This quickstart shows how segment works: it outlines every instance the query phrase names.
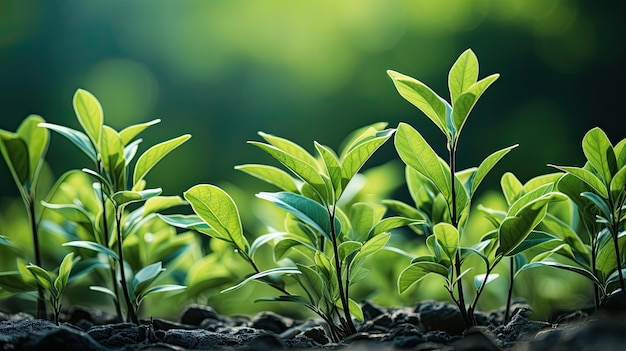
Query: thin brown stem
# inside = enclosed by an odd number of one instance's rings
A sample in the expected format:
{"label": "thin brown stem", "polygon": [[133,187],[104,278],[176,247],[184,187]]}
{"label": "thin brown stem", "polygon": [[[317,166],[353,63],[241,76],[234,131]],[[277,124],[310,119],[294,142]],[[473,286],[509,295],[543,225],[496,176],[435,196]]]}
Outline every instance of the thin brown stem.
{"label": "thin brown stem", "polygon": [[514,286],[514,277],[515,271],[514,262],[514,258],[512,255],[510,258],[509,282],[509,286],[507,296],[506,308],[505,312],[504,321],[504,325],[508,324],[510,320],[510,311],[512,299],[513,290]]}

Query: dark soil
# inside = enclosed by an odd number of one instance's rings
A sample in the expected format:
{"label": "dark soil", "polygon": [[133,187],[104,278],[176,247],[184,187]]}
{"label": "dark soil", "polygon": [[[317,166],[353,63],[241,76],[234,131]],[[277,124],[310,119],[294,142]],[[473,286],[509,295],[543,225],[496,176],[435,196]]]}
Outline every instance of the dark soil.
{"label": "dark soil", "polygon": [[413,307],[385,308],[366,302],[362,305],[366,321],[358,325],[359,332],[338,343],[332,343],[328,338],[323,324],[316,320],[295,321],[270,312],[263,312],[251,317],[228,317],[217,314],[211,307],[194,305],[186,307],[177,322],[159,319],[143,320],[139,326],[129,323],[113,323],[112,317],[97,311],[75,308],[66,313],[60,326],[22,314],[12,315],[0,314],[0,350],[72,350],[91,351],[136,350],[233,350],[237,351],[268,350],[463,350],[623,350],[626,344],[626,314],[621,309],[602,311],[593,315],[580,311],[562,315],[552,323],[531,320],[529,306],[519,303],[514,305],[511,321],[503,326],[503,311],[476,314],[478,326],[465,331],[460,314],[455,305],[427,300]]}

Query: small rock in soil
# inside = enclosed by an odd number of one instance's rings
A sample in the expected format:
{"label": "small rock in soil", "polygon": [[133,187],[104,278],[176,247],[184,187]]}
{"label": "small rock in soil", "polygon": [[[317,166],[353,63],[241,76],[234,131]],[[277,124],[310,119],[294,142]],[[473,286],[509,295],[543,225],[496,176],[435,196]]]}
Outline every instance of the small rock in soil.
{"label": "small rock in soil", "polygon": [[193,304],[185,307],[182,312],[179,319],[180,323],[197,326],[200,326],[204,321],[208,319],[212,321],[216,321],[228,324],[230,323],[230,319],[219,314],[215,310],[209,306],[206,306]]}
{"label": "small rock in soil", "polygon": [[251,323],[252,328],[260,329],[270,331],[279,334],[283,332],[289,328],[294,322],[273,312],[260,312],[252,318]]}
{"label": "small rock in soil", "polygon": [[425,301],[415,306],[415,312],[419,313],[420,321],[426,331],[437,330],[441,330],[446,332],[451,335],[459,335],[466,329],[460,312],[456,307],[448,303],[433,301]]}

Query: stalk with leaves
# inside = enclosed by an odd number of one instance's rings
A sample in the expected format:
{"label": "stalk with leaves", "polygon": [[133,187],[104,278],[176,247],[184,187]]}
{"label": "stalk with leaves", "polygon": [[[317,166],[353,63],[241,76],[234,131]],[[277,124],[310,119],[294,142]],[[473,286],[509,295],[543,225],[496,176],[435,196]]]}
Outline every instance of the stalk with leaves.
{"label": "stalk with leaves", "polygon": [[[138,323],[137,312],[138,304],[133,302],[133,291],[130,287],[126,275],[123,244],[123,240],[126,235],[125,231],[130,229],[126,224],[127,206],[144,202],[150,199],[160,200],[161,188],[145,189],[146,184],[145,177],[152,168],[165,156],[190,138],[188,134],[168,140],[153,146],[140,155],[133,169],[130,165],[142,140],[134,138],[148,127],[161,121],[157,120],[130,126],[119,132],[108,126],[103,124],[104,116],[100,102],[89,91],[78,89],[74,96],[73,102],[75,113],[84,133],[67,127],[48,123],[41,123],[40,126],[57,132],[72,142],[94,162],[95,170],[84,168],[82,171],[94,178],[93,188],[101,203],[101,210],[95,217],[98,223],[93,223],[94,233],[94,241],[73,241],[64,245],[85,248],[107,255],[109,259],[112,290],[104,287],[96,287],[95,290],[107,293],[113,297],[117,312],[121,316],[120,299],[120,290],[125,303],[128,316],[132,322]],[[49,207],[59,209],[65,206],[54,205]],[[112,222],[108,214],[109,208],[112,213]],[[159,269],[154,270],[157,275],[163,270]],[[151,282],[156,276],[148,275]],[[109,235],[113,229],[115,235]],[[170,203],[165,198],[163,203]]]}
{"label": "stalk with leaves", "polygon": [[[470,214],[471,200],[480,184],[488,173],[515,145],[497,151],[490,155],[477,167],[461,170],[457,170],[457,155],[460,134],[475,104],[489,86],[498,79],[499,74],[493,74],[478,81],[479,67],[477,57],[469,48],[456,61],[449,72],[448,81],[451,103],[443,99],[426,85],[418,80],[394,71],[388,73],[400,95],[419,109],[445,134],[448,154],[447,162],[437,154],[421,134],[407,123],[399,123],[394,142],[399,156],[411,170],[406,172],[411,178],[408,184],[427,184],[435,190],[427,194],[428,204],[436,209],[437,217],[429,220],[431,234],[426,240],[430,254],[413,258],[411,263],[398,277],[398,289],[403,292],[430,273],[438,274],[445,279],[448,292],[459,309],[466,328],[477,324],[473,314],[485,285],[497,277],[491,273],[497,264],[505,257],[511,256],[545,215],[546,208],[549,202],[561,200],[566,196],[553,192],[541,193],[539,197],[529,197],[514,207],[493,232],[487,233],[479,243],[469,247],[463,246],[462,238]],[[485,273],[474,276],[476,289],[473,301],[466,300],[463,278],[472,268],[463,269],[464,260],[473,255],[478,255],[485,264]],[[404,213],[417,213],[419,218],[423,218],[425,212],[410,205],[392,202],[393,206]]]}
{"label": "stalk with leaves", "polygon": [[[253,272],[240,283],[224,291],[235,290],[252,281],[261,281],[278,290],[281,296],[258,299],[262,301],[276,301],[300,303],[321,317],[328,325],[331,338],[338,341],[357,332],[353,318],[364,319],[359,304],[350,297],[350,286],[366,275],[368,270],[362,266],[365,259],[384,247],[390,236],[389,231],[403,225],[415,224],[420,221],[402,217],[383,218],[386,209],[379,205],[360,202],[352,204],[346,213],[340,206],[340,201],[351,192],[349,184],[373,153],[394,134],[394,129],[383,129],[386,124],[378,123],[357,130],[345,140],[340,153],[316,142],[317,158],[300,146],[286,139],[264,133],[259,133],[265,142],[250,142],[278,160],[289,172],[270,165],[256,164],[241,165],[236,168],[278,187],[282,191],[258,193],[257,197],[268,201],[287,212],[283,230],[275,230],[260,236],[250,245],[243,234],[238,209],[228,194],[216,186],[203,184],[192,187],[184,195],[196,214],[189,216],[162,216],[168,222],[186,228],[191,228],[232,244],[234,248],[252,268]],[[275,261],[280,267],[262,270],[253,257],[263,244],[272,244]],[[287,277],[293,278],[300,293],[294,292],[286,282]]]}
{"label": "stalk with leaves", "polygon": [[[0,151],[18,188],[26,210],[30,225],[33,244],[34,257],[36,266],[42,267],[42,261],[38,230],[41,213],[37,210],[40,208],[37,188],[40,171],[45,162],[45,156],[48,148],[50,136],[48,131],[37,126],[45,120],[38,115],[29,115],[21,124],[15,133],[0,130]],[[46,319],[44,292],[41,286],[38,286],[37,318]]]}

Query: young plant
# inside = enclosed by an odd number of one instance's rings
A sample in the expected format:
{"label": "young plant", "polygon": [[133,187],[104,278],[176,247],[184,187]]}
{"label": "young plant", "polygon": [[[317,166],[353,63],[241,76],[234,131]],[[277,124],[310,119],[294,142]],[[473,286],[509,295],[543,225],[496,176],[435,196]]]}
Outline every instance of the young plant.
{"label": "young plant", "polygon": [[[259,236],[250,246],[244,235],[236,205],[227,193],[214,185],[196,185],[183,194],[197,215],[187,216],[163,216],[166,221],[182,227],[194,229],[217,239],[229,242],[253,269],[253,273],[241,282],[226,291],[235,290],[252,281],[261,281],[278,290],[282,296],[258,299],[261,301],[275,301],[300,303],[321,317],[328,325],[331,338],[337,341],[357,332],[352,317],[362,320],[364,316],[359,306],[350,296],[350,285],[368,273],[362,265],[366,258],[384,247],[389,238],[389,230],[417,221],[401,217],[383,218],[385,207],[360,202],[353,204],[346,214],[339,204],[350,182],[374,152],[393,135],[394,129],[384,129],[385,124],[376,124],[356,130],[345,142],[340,154],[316,142],[317,158],[298,145],[286,139],[259,132],[266,142],[250,142],[278,160],[290,173],[269,165],[255,164],[240,165],[236,168],[278,187],[281,191],[272,193],[263,192],[256,195],[287,212],[284,231],[275,231]],[[273,243],[274,256],[279,267],[262,271],[254,259],[255,252],[265,243]],[[293,278],[304,295],[289,291],[285,281],[286,276]]]}
{"label": "young plant", "polygon": [[[131,297],[132,291],[129,287],[124,267],[124,259],[123,240],[127,234],[126,209],[128,205],[142,203],[149,199],[159,199],[161,188],[146,189],[145,175],[164,157],[191,137],[187,134],[152,146],[139,157],[132,170],[130,164],[137,152],[141,139],[133,139],[148,127],[161,121],[157,120],[130,126],[119,132],[103,124],[103,110],[98,100],[90,92],[80,89],[74,95],[73,104],[77,118],[85,133],[66,127],[48,123],[40,123],[41,126],[57,132],[70,140],[94,162],[95,170],[84,168],[83,171],[94,178],[93,188],[100,200],[100,211],[95,217],[99,221],[93,225],[96,231],[95,241],[78,241],[65,244],[89,249],[108,255],[112,289],[101,287],[96,290],[109,293],[113,296],[117,312],[121,315],[119,292],[121,290],[130,320],[138,324],[137,312]],[[118,273],[121,287],[118,289]],[[110,235],[110,230],[114,230],[115,235]],[[111,211],[113,219],[109,219]]]}
{"label": "young plant", "polygon": [[49,295],[47,300],[53,312],[53,320],[55,324],[59,325],[59,317],[61,310],[62,304],[61,300],[69,279],[72,268],[75,262],[73,261],[74,255],[73,253],[69,253],[64,258],[59,267],[58,275],[55,278],[47,271],[39,266],[31,264],[27,265],[26,267],[34,277],[37,284],[39,286]]}
{"label": "young plant", "polygon": [[[29,115],[21,124],[15,133],[0,130],[0,150],[14,180],[17,186],[26,209],[30,225],[33,245],[35,264],[42,267],[41,251],[39,242],[38,225],[40,215],[38,211],[38,199],[37,188],[40,171],[44,163],[49,141],[49,132],[37,125],[45,121],[42,117],[35,115]],[[43,289],[38,286],[37,318],[44,319],[46,315]]]}
{"label": "young plant", "polygon": [[[552,230],[568,238],[564,244],[549,251],[524,267],[526,269],[537,267],[548,266],[575,272],[589,279],[594,285],[594,300],[596,308],[600,307],[608,297],[620,292],[626,296],[624,285],[624,270],[623,259],[626,242],[624,227],[626,220],[626,139],[622,139],[617,145],[613,146],[604,132],[599,128],[593,128],[585,134],[582,144],[587,161],[584,167],[551,166],[566,173],[557,181],[558,190],[568,195],[577,207],[579,225],[562,222],[553,223]],[[560,260],[551,260],[550,256],[555,254]]]}
{"label": "young plant", "polygon": [[[438,274],[445,279],[448,292],[460,311],[466,328],[475,325],[474,312],[478,299],[486,284],[496,278],[491,272],[501,259],[512,255],[545,214],[547,203],[565,197],[549,191],[537,198],[529,198],[515,206],[513,211],[502,222],[499,227],[478,244],[467,248],[462,245],[462,239],[470,213],[471,200],[481,182],[498,161],[517,145],[502,149],[491,154],[477,167],[459,171],[457,167],[457,153],[460,134],[474,105],[484,92],[500,75],[494,74],[478,81],[478,61],[474,53],[468,49],[456,60],[449,73],[448,81],[451,103],[444,100],[422,82],[394,71],[388,73],[400,95],[422,111],[445,135],[447,142],[448,158],[447,162],[438,155],[419,132],[406,123],[400,123],[394,140],[397,152],[410,169],[407,173],[409,186],[413,188],[412,194],[427,198],[426,207],[430,207],[430,216],[427,244],[431,254],[414,258],[412,262],[400,275],[398,281],[399,290],[403,292],[430,273]],[[476,293],[472,302],[467,304],[462,279],[473,267],[463,270],[462,266],[467,257],[477,254],[486,265],[486,273],[475,276]],[[414,213],[419,219],[423,218],[426,211],[405,204],[392,202],[393,206],[407,213]],[[432,191],[425,192],[415,188],[423,185]],[[486,246],[493,249],[485,252]]]}

